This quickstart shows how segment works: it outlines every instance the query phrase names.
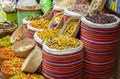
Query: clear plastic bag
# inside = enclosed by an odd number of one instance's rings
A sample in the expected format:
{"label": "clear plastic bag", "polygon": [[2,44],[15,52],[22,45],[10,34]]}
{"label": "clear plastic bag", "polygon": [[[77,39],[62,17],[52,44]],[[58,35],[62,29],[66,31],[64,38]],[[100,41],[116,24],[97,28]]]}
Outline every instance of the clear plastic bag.
{"label": "clear plastic bag", "polygon": [[52,6],[52,1],[50,0],[40,0],[40,7],[43,12],[45,12],[49,10]]}
{"label": "clear plastic bag", "polygon": [[32,9],[39,8],[39,4],[35,1],[37,0],[19,0],[17,4],[17,8],[27,8],[31,9],[32,7]]}
{"label": "clear plastic bag", "polygon": [[2,0],[2,7],[4,11],[14,11],[15,9],[16,4],[16,0]]}
{"label": "clear plastic bag", "polygon": [[2,7],[0,7],[0,22],[4,22],[7,21],[6,13],[3,11]]}

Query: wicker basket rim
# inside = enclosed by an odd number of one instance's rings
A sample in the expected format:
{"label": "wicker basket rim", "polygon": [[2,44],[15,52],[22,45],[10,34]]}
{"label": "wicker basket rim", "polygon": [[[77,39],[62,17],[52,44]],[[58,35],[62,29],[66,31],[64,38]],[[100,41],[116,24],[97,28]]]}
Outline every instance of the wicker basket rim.
{"label": "wicker basket rim", "polygon": [[[14,23],[15,26],[11,28],[7,29],[8,28],[4,29],[4,30],[11,30],[17,28],[17,24]],[[3,30],[3,29],[0,29],[1,30]]]}
{"label": "wicker basket rim", "polygon": [[34,11],[39,10],[37,11],[42,10],[40,8],[30,9],[28,7],[28,9],[16,7],[17,10],[29,11]]}
{"label": "wicker basket rim", "polygon": [[[26,51],[30,50],[34,47],[34,40],[29,38],[26,38],[22,40],[18,42],[17,42],[12,46],[12,50],[16,51],[19,47],[25,46],[28,45],[33,45],[27,50]],[[24,51],[24,52],[25,52],[25,51]]]}
{"label": "wicker basket rim", "polygon": [[[42,53],[40,49],[37,45],[31,52],[26,59],[23,64],[21,70],[26,71],[27,70],[28,71],[28,69],[31,69],[31,72],[35,72],[38,68],[40,65],[42,61]],[[33,65],[33,63],[35,63],[35,62],[33,62],[33,61],[35,61],[36,59],[34,59],[35,56],[38,56],[39,59],[39,63],[38,63],[34,65],[34,68],[32,66]],[[31,67],[33,68],[31,69]],[[40,54],[41,54],[41,57]],[[41,53],[40,52],[41,52]],[[37,58],[37,57],[36,57]],[[38,60],[38,59],[37,60]],[[31,61],[32,61],[32,62]],[[37,61],[38,62],[38,61]],[[27,68],[27,69],[26,69]],[[29,70],[30,71],[30,70]]]}

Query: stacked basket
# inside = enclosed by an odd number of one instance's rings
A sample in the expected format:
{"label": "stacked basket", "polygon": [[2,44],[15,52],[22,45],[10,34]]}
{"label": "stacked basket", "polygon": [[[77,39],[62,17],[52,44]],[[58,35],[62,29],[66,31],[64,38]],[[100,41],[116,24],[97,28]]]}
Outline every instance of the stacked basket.
{"label": "stacked basket", "polygon": [[42,54],[43,52],[42,57],[43,57],[42,68],[42,74],[44,74],[47,78],[54,79],[71,79],[69,78],[74,79],[80,79],[82,78],[82,74],[83,60],[83,52],[82,47],[83,49],[83,43],[80,47],[76,48],[69,49],[65,50],[59,50],[51,49],[44,44],[43,45],[43,49]]}
{"label": "stacked basket", "polygon": [[[84,73],[84,78],[86,79],[95,78],[97,79],[110,78],[114,76],[115,60],[117,51],[116,53],[116,51],[118,43],[119,37],[119,33],[120,29],[119,24],[119,18],[115,16],[114,17],[118,20],[117,21],[109,24],[97,24],[89,21],[85,18],[87,16],[84,16],[83,18],[82,16],[81,31],[81,40],[83,41],[85,49],[85,56]],[[107,15],[109,16],[113,16],[113,15]]]}
{"label": "stacked basket", "polygon": [[28,23],[26,31],[26,36],[33,39],[34,33],[36,32],[36,28],[35,31],[33,27],[32,29],[32,25],[31,27]]}

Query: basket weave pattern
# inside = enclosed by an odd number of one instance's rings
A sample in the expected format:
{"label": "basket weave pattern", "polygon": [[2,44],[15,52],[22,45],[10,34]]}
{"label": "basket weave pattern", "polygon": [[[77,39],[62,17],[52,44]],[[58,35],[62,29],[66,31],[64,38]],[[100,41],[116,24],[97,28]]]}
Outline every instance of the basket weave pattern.
{"label": "basket weave pattern", "polygon": [[[95,28],[91,26],[84,22],[85,23],[81,23],[81,40],[83,41],[85,49],[85,56],[84,71],[83,75],[85,79],[93,79],[93,78],[97,79],[110,78],[114,76],[115,61],[116,55],[117,52],[116,52],[118,45],[119,36],[120,32],[120,28],[119,25],[111,28]],[[106,72],[108,73],[105,73]]]}
{"label": "basket weave pattern", "polygon": [[42,58],[43,56],[42,69],[42,73],[47,77],[51,79],[51,78],[58,79],[66,79],[70,78],[74,79],[78,79],[82,77],[83,60],[83,51],[77,52],[72,54],[62,55],[57,55],[51,54],[47,52],[44,50],[41,52],[43,53]]}

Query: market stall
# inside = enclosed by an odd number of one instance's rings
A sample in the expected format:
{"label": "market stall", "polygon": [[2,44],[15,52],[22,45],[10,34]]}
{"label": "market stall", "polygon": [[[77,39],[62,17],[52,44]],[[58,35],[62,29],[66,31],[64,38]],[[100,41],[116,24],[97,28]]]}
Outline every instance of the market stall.
{"label": "market stall", "polygon": [[[19,0],[17,3],[12,0],[5,0],[8,2],[1,1],[0,4],[3,6],[0,6],[0,77],[3,79],[118,79],[120,78],[119,74],[120,70],[119,59],[119,51],[118,49],[120,45],[119,43],[120,35],[120,21],[119,14],[120,16],[119,7],[119,0],[115,1],[108,0],[39,0]],[[15,14],[12,12],[17,12],[17,15],[11,15],[10,14],[8,18],[8,13]],[[16,22],[16,18],[18,18],[17,20]],[[14,17],[11,19],[9,18]]]}

